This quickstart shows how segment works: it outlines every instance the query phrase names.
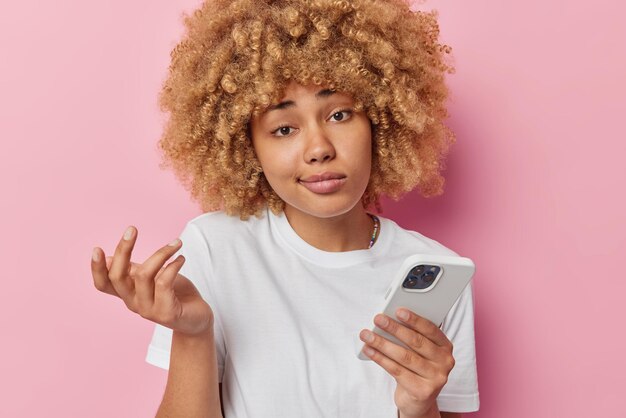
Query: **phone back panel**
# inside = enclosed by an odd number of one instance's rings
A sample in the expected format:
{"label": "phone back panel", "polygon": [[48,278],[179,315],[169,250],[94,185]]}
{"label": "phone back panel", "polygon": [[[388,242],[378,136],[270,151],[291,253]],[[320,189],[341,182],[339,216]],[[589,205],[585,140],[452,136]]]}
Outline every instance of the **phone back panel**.
{"label": "phone back panel", "polygon": [[[475,271],[474,263],[469,258],[454,256],[439,256],[423,254],[416,254],[406,259],[402,265],[387,291],[384,299],[378,309],[372,316],[372,320],[376,313],[382,312],[395,320],[400,322],[395,313],[399,307],[405,307],[419,315],[428,319],[439,327],[444,319],[471,279]],[[402,284],[412,269],[420,264],[440,266],[440,270],[436,278],[428,288],[419,290],[402,288]],[[404,346],[401,341],[372,324],[369,329],[397,344]],[[360,359],[370,360],[360,349],[358,355]]]}

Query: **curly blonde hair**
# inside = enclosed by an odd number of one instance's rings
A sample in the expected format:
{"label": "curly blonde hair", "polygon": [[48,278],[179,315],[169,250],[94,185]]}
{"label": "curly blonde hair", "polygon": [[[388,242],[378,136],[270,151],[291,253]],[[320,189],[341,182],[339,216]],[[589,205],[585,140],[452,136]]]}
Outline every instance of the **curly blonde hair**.
{"label": "curly blonde hair", "polygon": [[443,61],[452,48],[438,43],[439,30],[436,11],[426,12],[412,11],[404,0],[207,0],[191,15],[185,16],[186,34],[172,52],[168,76],[159,95],[160,108],[170,115],[158,145],[163,154],[160,168],[172,168],[181,182],[205,211],[223,210],[242,219],[259,214],[266,204],[275,214],[283,210],[284,202],[272,189],[264,176],[251,142],[249,127],[250,119],[281,98],[284,88],[292,80],[303,85],[311,83],[352,94],[358,111],[365,111],[372,124],[372,173],[362,200],[365,207],[373,205],[380,211],[379,197],[384,194],[394,199],[417,187],[424,197],[442,194],[444,181],[440,173],[449,147],[455,140],[455,134],[442,123],[448,114],[444,103],[449,93],[444,81],[445,72],[454,73],[454,68]]}

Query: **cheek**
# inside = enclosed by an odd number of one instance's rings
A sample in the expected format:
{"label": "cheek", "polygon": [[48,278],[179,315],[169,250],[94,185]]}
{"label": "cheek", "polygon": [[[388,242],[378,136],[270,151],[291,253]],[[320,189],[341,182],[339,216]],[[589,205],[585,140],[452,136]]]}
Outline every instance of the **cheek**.
{"label": "cheek", "polygon": [[268,179],[278,177],[291,177],[294,169],[294,164],[298,153],[288,147],[264,147],[261,152],[257,152],[257,156],[265,174]]}
{"label": "cheek", "polygon": [[365,144],[361,151],[359,158],[360,163],[359,163],[358,167],[362,174],[361,177],[362,177],[363,185],[366,187],[370,180],[372,167],[372,158],[371,141]]}
{"label": "cheek", "polygon": [[369,183],[369,180],[371,176],[371,170],[372,166],[371,161],[371,151],[368,150],[363,153],[359,167],[362,173],[363,181],[365,184]]}
{"label": "cheek", "polygon": [[358,148],[352,151],[353,159],[355,166],[355,168],[359,170],[359,172],[367,173],[371,170],[372,156],[372,143],[369,131],[365,131],[363,134],[362,139],[359,143]]}

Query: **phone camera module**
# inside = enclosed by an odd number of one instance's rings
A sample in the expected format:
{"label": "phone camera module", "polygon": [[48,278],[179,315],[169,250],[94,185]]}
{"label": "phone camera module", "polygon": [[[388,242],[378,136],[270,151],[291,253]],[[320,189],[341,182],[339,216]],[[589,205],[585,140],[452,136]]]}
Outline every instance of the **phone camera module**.
{"label": "phone camera module", "polygon": [[418,265],[411,269],[411,270],[405,279],[402,286],[409,289],[425,289],[431,286],[437,277],[441,267],[429,265]]}

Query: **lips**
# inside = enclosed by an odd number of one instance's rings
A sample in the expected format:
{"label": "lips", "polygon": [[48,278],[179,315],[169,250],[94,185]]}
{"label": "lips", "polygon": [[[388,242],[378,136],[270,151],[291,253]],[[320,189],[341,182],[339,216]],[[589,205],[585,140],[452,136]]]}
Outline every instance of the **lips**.
{"label": "lips", "polygon": [[301,178],[300,181],[303,182],[317,182],[329,180],[340,179],[347,177],[343,174],[330,172],[324,172],[324,173],[313,175],[305,178]]}
{"label": "lips", "polygon": [[340,189],[346,181],[346,176],[338,173],[331,173],[328,172],[314,175],[299,180],[300,185],[301,184],[310,191],[317,194],[325,194],[332,193]]}

